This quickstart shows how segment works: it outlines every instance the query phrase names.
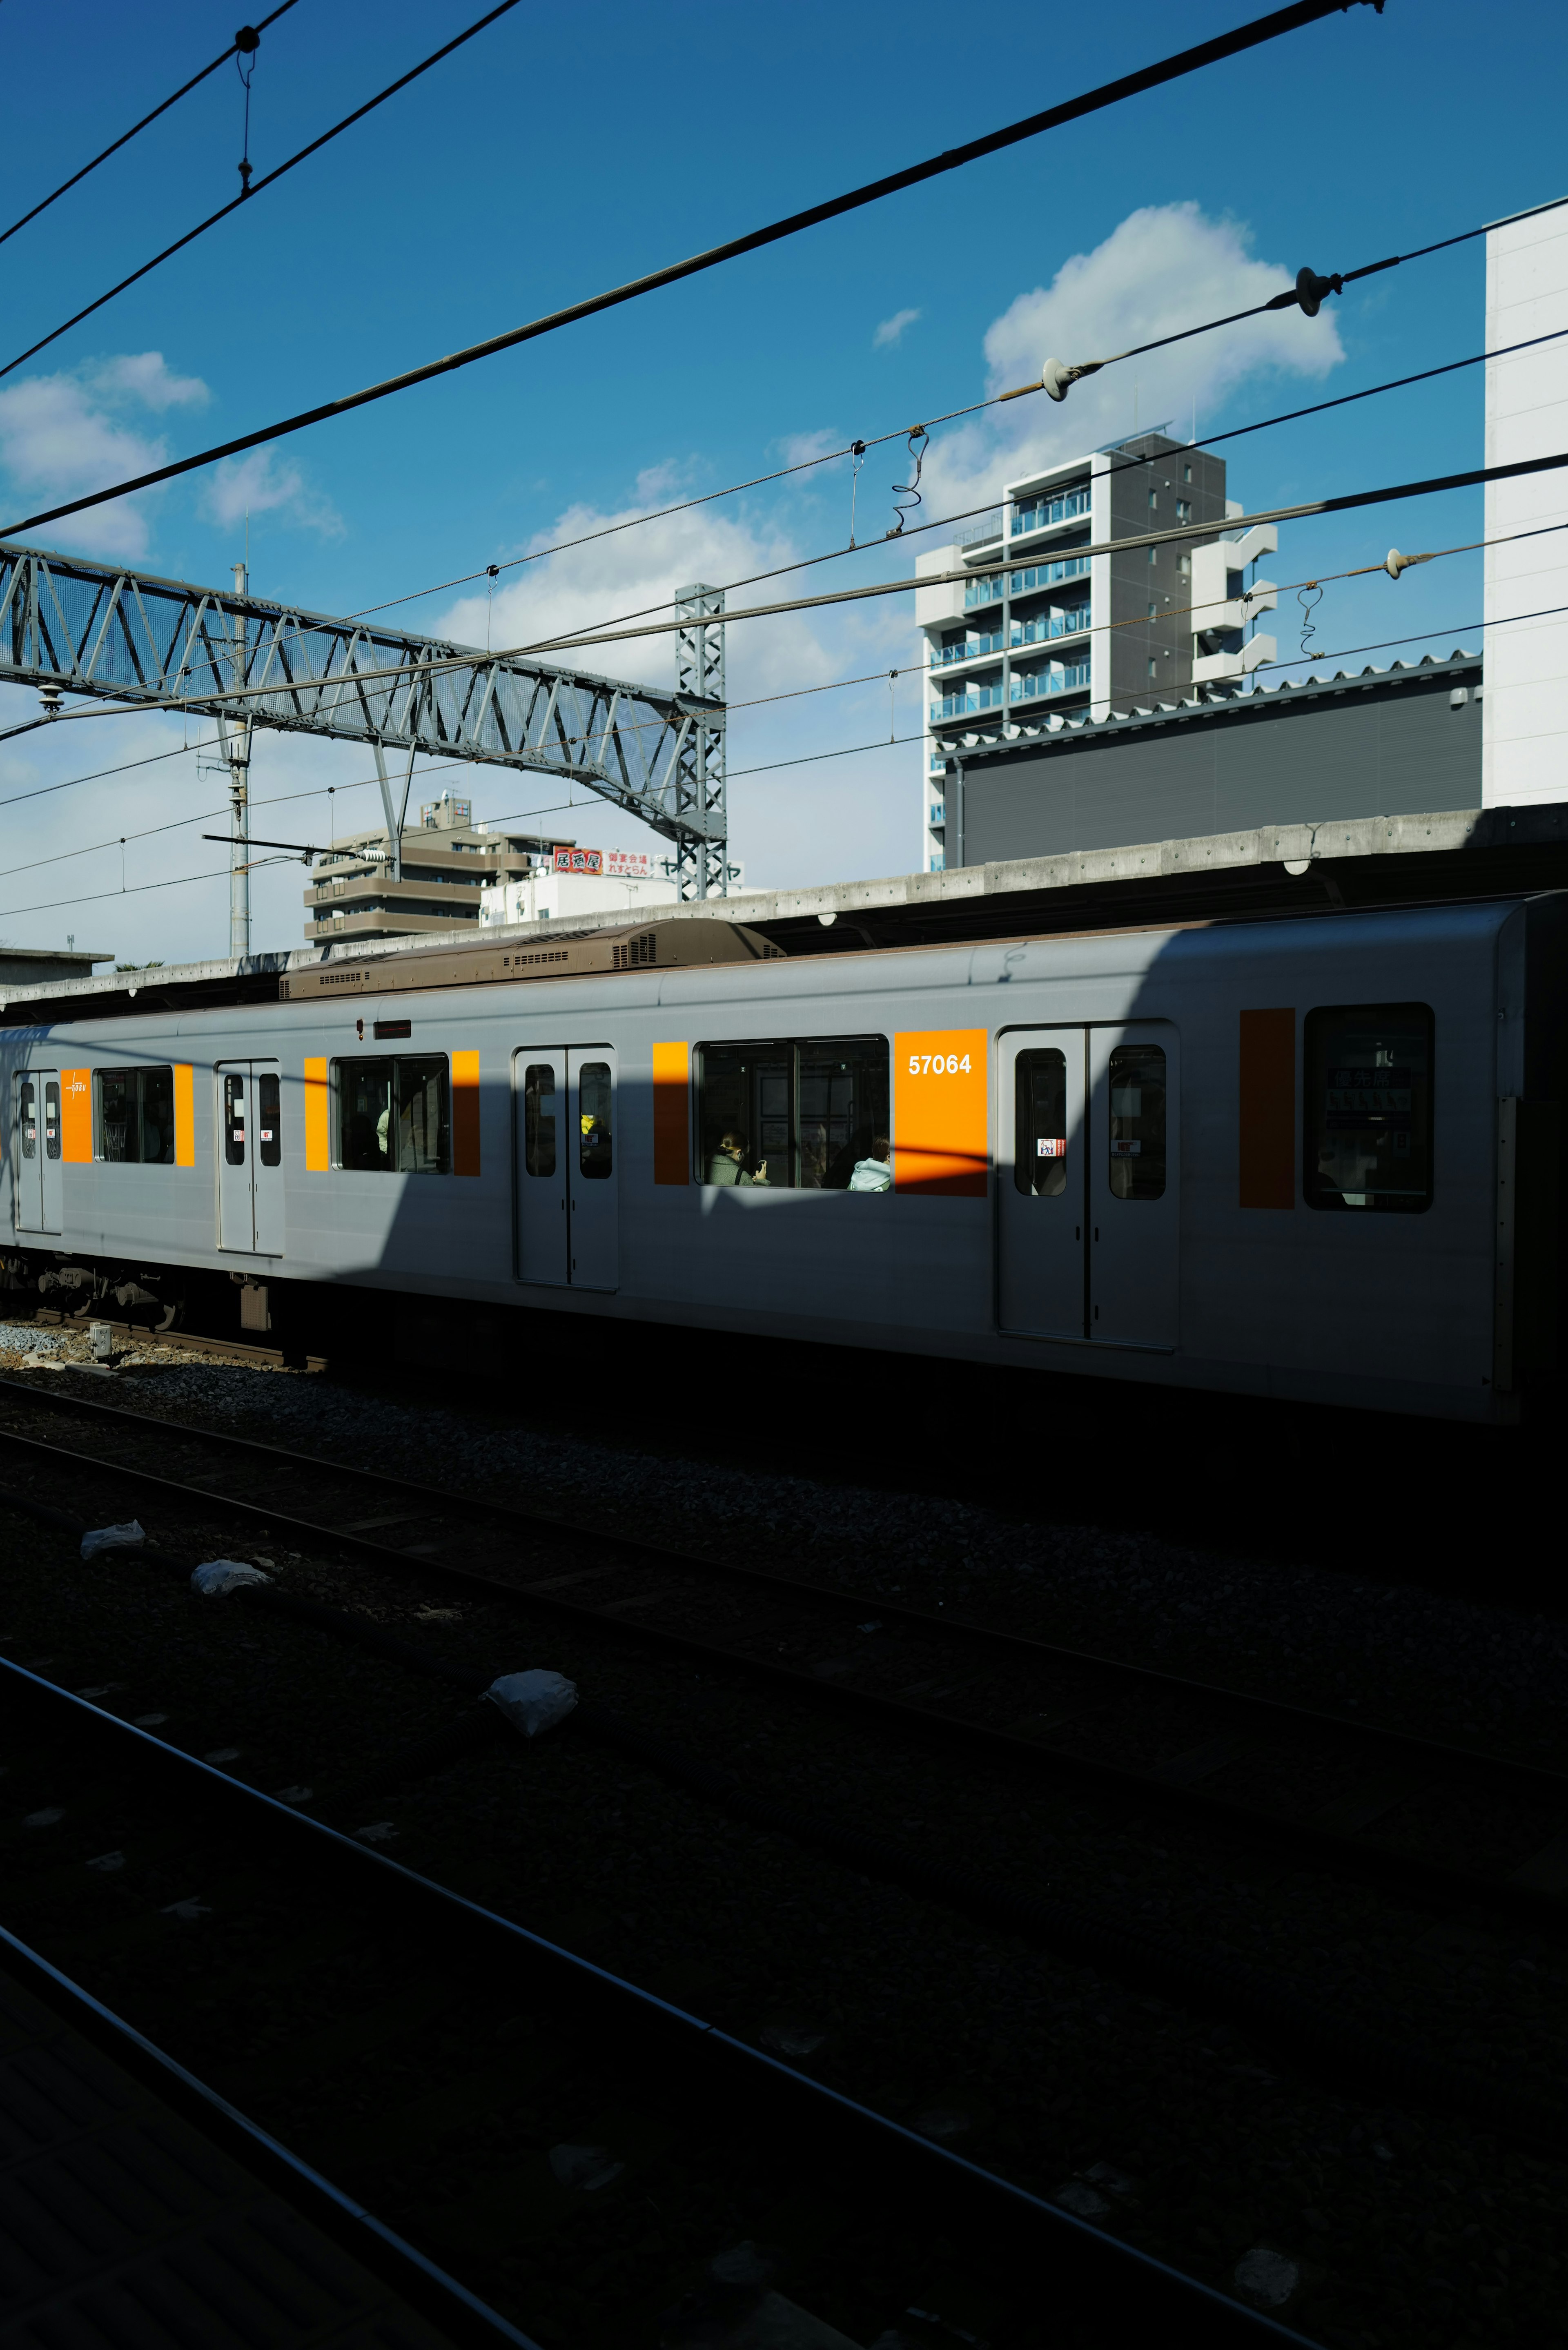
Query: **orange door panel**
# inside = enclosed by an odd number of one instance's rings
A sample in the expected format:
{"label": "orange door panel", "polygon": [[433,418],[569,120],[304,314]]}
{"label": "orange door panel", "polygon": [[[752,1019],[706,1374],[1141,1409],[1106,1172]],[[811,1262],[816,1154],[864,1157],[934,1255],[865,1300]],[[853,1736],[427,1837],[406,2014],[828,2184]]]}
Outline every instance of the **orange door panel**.
{"label": "orange door panel", "polygon": [[954,1197],[986,1197],[988,1187],[989,1146],[987,1029],[901,1033],[894,1038],[894,1187],[897,1191]]}

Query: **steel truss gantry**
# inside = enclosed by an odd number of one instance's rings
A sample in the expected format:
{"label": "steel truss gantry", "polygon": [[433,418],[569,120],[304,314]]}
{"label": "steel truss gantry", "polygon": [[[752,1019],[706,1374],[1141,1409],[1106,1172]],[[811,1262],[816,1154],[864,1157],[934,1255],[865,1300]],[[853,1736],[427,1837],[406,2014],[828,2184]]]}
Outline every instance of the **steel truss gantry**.
{"label": "steel truss gantry", "polygon": [[[374,754],[438,756],[541,773],[576,783],[618,805],[674,845],[682,898],[726,894],[725,727],[722,590],[699,586],[682,592],[675,691],[670,692],[525,659],[494,655],[370,622],[326,617],[285,605],[22,546],[0,544],[0,681],[136,704],[177,707],[254,725],[354,742]],[[243,676],[245,700],[229,699]]]}

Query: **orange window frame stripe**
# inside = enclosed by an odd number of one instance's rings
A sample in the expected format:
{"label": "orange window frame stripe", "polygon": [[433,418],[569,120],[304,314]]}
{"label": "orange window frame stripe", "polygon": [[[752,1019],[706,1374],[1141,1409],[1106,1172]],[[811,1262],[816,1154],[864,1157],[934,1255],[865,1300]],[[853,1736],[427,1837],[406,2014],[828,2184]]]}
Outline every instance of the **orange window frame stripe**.
{"label": "orange window frame stripe", "polygon": [[173,1071],[174,1128],[175,1137],[175,1165],[180,1168],[193,1169],[195,1165],[194,1122],[194,1070],[192,1065],[174,1065]]}
{"label": "orange window frame stripe", "polygon": [[894,1190],[898,1192],[933,1196],[985,1198],[989,1189],[989,1031],[982,1029],[900,1033],[894,1037],[893,1129]]}
{"label": "orange window frame stripe", "polygon": [[476,1050],[455,1051],[451,1055],[452,1160],[453,1173],[462,1177],[478,1177],[481,1172],[481,1122],[480,1055]]}
{"label": "orange window frame stripe", "polygon": [[66,1163],[88,1164],[93,1159],[93,1132],[92,1071],[88,1069],[61,1069],[61,1157]]}
{"label": "orange window frame stripe", "polygon": [[683,1042],[655,1042],[652,1048],[654,1184],[686,1186],[690,1180],[690,1045]]}
{"label": "orange window frame stripe", "polygon": [[306,1059],[303,1064],[305,1159],[306,1171],[327,1171],[330,1162],[330,1126],[327,1061],[325,1057]]}
{"label": "orange window frame stripe", "polygon": [[1244,1209],[1290,1211],[1296,1205],[1296,1015],[1293,1008],[1242,1009],[1240,1014],[1238,1125],[1239,1205]]}

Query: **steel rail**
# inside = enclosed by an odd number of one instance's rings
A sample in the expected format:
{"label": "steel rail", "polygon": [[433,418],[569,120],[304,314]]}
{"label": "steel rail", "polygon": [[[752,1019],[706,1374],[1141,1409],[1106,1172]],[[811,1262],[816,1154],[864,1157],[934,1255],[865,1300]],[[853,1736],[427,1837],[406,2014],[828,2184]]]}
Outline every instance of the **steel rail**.
{"label": "steel rail", "polygon": [[539,2350],[539,2345],[380,2220],[272,2136],[20,1938],[0,1924],[0,1969],[30,1990],[43,2005],[313,2222],[328,2239],[459,2344],[484,2350],[504,2343],[517,2350]]}
{"label": "steel rail", "polygon": [[[1537,1924],[1568,1918],[1568,1906],[1558,1893],[1512,1877],[1490,1877],[1475,1871],[1176,1778],[1073,1752],[882,1691],[826,1681],[795,1666],[655,1624],[633,1621],[548,1587],[504,1579],[406,1551],[275,1507],[0,1429],[0,1439],[38,1457],[131,1481],[181,1506],[241,1514],[317,1549],[336,1546],[386,1567],[427,1575],[488,1603],[537,1607],[579,1626],[623,1634],[640,1643],[746,1674],[846,1715],[868,1717],[921,1739],[936,1737],[1079,1783],[1100,1794],[1200,1818],[1206,1825],[1303,1853],[1315,1863],[1427,1898],[1512,1911]],[[629,1538],[609,1536],[603,1542],[701,1574],[710,1568],[707,1560]],[[836,1591],[763,1575],[774,1594],[830,1599],[836,1609],[856,1604]],[[10,1492],[3,1500],[68,1528],[64,1513]],[[1168,1685],[1210,1699],[1229,1697],[1222,1687],[1169,1678]],[[945,1617],[909,1611],[922,1630],[950,1630]],[[1562,1794],[1560,1775],[1519,1765],[1525,1774]],[[967,1633],[992,1638],[989,1629],[959,1618]],[[317,1470],[336,1467],[306,1456],[286,1456]],[[1361,1725],[1325,1716],[1333,1727],[1359,1732]],[[398,1483],[368,1471],[355,1473],[384,1486]],[[551,1527],[581,1534],[569,1521],[550,1520]],[[1051,1656],[1078,1655],[1028,1642]]]}
{"label": "steel rail", "polygon": [[[1476,1750],[1381,1723],[1050,1640],[956,1614],[939,1613],[871,1593],[860,1594],[738,1561],[714,1558],[646,1536],[627,1534],[593,1522],[477,1494],[462,1493],[390,1471],[343,1461],[226,1431],[133,1411],[87,1397],[44,1389],[0,1375],[0,1399],[12,1396],[37,1409],[65,1410],[167,1439],[171,1433],[220,1449],[311,1471],[329,1473],[432,1504],[432,1513],[450,1512],[576,1538],[588,1535],[598,1546],[701,1575],[753,1586],[778,1596],[815,1601],[853,1616],[871,1607],[886,1621],[983,1643],[1023,1656],[1138,1680],[1151,1687],[1251,1710],[1263,1716],[1316,1730],[1352,1734],[1434,1764],[1459,1765],[1472,1775],[1493,1775],[1568,1804],[1568,1772],[1487,1750]],[[379,1557],[395,1556],[416,1569],[462,1579],[486,1593],[535,1598],[517,1586],[379,1544],[361,1545]],[[267,1523],[285,1522],[276,1511],[174,1480],[176,1487],[255,1514]],[[99,1459],[99,1465],[130,1471],[128,1464]],[[595,1610],[573,1608],[601,1621]]]}
{"label": "steel rail", "polygon": [[1267,2338],[1314,2350],[1298,2334],[1083,2221],[1030,2191],[936,2143],[514,1921],[165,1742],[1,1657],[0,1685],[11,1710],[26,1701],[84,1733],[107,1741],[128,1768],[136,1762],[166,1773],[183,1808],[214,1805],[243,1836],[274,1836],[305,1863],[327,1861],[341,1880],[364,1888],[366,1899],[389,1898],[437,1929],[452,1947],[504,1959],[613,2032],[639,2038],[653,2055],[674,2058],[748,2113],[803,2129],[816,2144],[877,2165],[877,2174],[934,2201],[950,2230],[961,2217],[1002,2237],[1036,2274],[1054,2256],[1094,2291],[1121,2293],[1125,2311],[1177,2327],[1161,2339],[1205,2344]]}

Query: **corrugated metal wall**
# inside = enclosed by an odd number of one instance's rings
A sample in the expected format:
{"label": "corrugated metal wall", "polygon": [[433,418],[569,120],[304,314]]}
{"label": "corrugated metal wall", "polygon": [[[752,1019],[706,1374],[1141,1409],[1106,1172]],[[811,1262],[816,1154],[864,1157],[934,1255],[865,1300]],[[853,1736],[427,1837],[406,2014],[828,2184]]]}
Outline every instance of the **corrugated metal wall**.
{"label": "corrugated metal wall", "polygon": [[1127,734],[1069,736],[1037,753],[1021,751],[964,764],[961,861],[949,792],[949,860],[967,865],[1201,836],[1273,824],[1466,808],[1481,806],[1481,714],[1477,668],[1463,702],[1453,707],[1453,694],[1467,678],[1447,668],[1430,680],[1358,685],[1312,700],[1272,696],[1160,724],[1142,723]]}

